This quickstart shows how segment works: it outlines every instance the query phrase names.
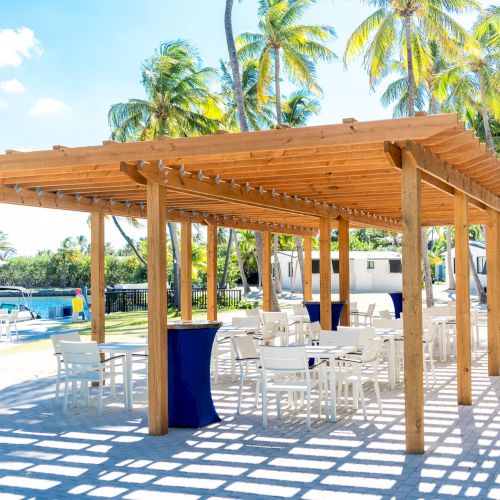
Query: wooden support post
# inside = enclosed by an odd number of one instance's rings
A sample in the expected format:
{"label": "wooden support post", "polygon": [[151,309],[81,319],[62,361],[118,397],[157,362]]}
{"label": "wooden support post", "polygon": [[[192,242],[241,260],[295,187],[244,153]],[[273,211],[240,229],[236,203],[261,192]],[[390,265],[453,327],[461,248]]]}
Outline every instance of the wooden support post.
{"label": "wooden support post", "polygon": [[421,174],[409,153],[403,149],[402,154],[402,213],[403,233],[402,252],[404,317],[403,315],[404,339],[404,371],[406,451],[410,453],[419,454],[424,452],[424,410],[423,375],[423,345],[422,310],[421,235]]}
{"label": "wooden support post", "polygon": [[217,320],[217,226],[213,225],[207,225],[207,320]]}
{"label": "wooden support post", "polygon": [[168,433],[168,376],[167,329],[166,256],[166,218],[165,187],[156,183],[148,181],[147,186],[147,209],[148,213],[147,224],[148,258],[148,395],[148,421],[149,435],[162,435]]}
{"label": "wooden support post", "polygon": [[488,373],[491,377],[500,375],[500,265],[499,261],[500,257],[500,213],[493,209],[487,207],[486,212],[487,221],[486,228],[486,254],[488,317]]}
{"label": "wooden support post", "polygon": [[272,233],[269,231],[262,231],[262,238],[263,245],[262,254],[262,278],[263,300],[263,311],[272,311],[272,304],[271,287],[273,286],[272,282],[271,261],[272,250],[271,246],[272,240]]}
{"label": "wooden support post", "polygon": [[338,235],[339,239],[339,295],[340,301],[345,301],[346,303],[342,309],[340,320],[340,324],[344,326],[349,326],[350,322],[350,285],[349,262],[349,221],[339,217],[339,231]]}
{"label": "wooden support post", "polygon": [[308,301],[312,300],[312,237],[304,237],[304,246],[303,244],[304,252],[304,267],[303,286],[303,300]]}
{"label": "wooden support post", "polygon": [[332,268],[331,259],[330,221],[329,217],[321,217],[320,220],[320,321],[322,329],[331,330],[332,326],[331,317],[331,272]]}
{"label": "wooden support post", "polygon": [[104,264],[104,249],[105,245],[104,228],[104,217],[102,213],[92,211],[91,216],[91,340],[101,343],[105,341],[105,287]]}
{"label": "wooden support post", "polygon": [[181,320],[192,320],[192,226],[190,222],[183,222],[181,225],[181,265],[180,269],[181,277]]}
{"label": "wooden support post", "polygon": [[466,194],[456,191],[454,197],[455,246],[456,305],[456,349],[457,371],[457,400],[459,405],[472,405],[471,378],[471,346],[470,323],[470,280],[468,210],[468,202]]}

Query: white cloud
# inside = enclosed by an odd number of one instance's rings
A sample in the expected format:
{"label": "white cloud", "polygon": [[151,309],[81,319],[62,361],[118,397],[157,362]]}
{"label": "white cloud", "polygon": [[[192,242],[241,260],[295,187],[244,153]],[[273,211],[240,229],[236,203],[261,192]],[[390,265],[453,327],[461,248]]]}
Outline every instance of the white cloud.
{"label": "white cloud", "polygon": [[7,80],[0,82],[0,89],[5,92],[8,93],[22,93],[26,90],[24,86],[17,78],[13,78],[15,79]]}
{"label": "white cloud", "polygon": [[31,108],[30,113],[32,115],[64,115],[69,111],[69,107],[63,102],[57,99],[49,98],[41,98],[36,101],[35,105]]}
{"label": "white cloud", "polygon": [[0,67],[5,66],[12,66],[16,67],[20,65],[24,58],[29,58],[34,54],[41,54],[42,50],[39,42],[36,38],[34,32],[29,28],[24,27],[16,30],[8,29],[0,30]]}
{"label": "white cloud", "polygon": [[8,106],[7,102],[0,100],[0,109],[5,108],[9,107]]}

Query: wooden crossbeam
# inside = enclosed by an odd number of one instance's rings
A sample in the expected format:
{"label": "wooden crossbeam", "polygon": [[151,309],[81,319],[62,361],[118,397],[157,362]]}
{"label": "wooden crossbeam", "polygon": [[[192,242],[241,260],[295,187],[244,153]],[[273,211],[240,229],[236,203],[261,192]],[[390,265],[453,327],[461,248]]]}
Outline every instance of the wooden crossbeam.
{"label": "wooden crossbeam", "polygon": [[463,193],[485,205],[490,207],[498,211],[500,210],[500,198],[480,184],[460,172],[447,163],[443,161],[437,156],[413,141],[406,141],[406,148],[414,158],[418,168],[431,176],[435,177],[451,186],[455,189]]}

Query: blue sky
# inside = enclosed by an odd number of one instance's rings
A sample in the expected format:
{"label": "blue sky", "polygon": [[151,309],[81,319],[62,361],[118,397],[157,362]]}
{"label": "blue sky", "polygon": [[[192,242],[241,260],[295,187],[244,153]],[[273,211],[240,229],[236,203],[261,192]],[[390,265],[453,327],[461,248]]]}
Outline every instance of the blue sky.
{"label": "blue sky", "polygon": [[[144,97],[140,81],[140,64],[162,41],[179,38],[189,39],[199,49],[206,65],[217,66],[221,58],[227,58],[223,20],[224,0],[87,0],[83,1],[63,0],[0,0],[3,8],[0,20],[0,151],[7,149],[27,150],[50,149],[56,144],[68,146],[98,144],[109,136],[107,113],[110,105],[134,97]],[[329,24],[336,29],[338,37],[332,45],[340,60],[330,64],[319,64],[318,79],[324,91],[321,113],[310,124],[337,123],[344,117],[353,117],[362,120],[390,117],[391,112],[379,103],[380,92],[370,93],[367,76],[359,64],[353,64],[345,71],[341,59],[347,36],[373,10],[356,0],[319,0],[306,18],[307,22]],[[63,237],[89,233],[86,214],[0,205],[0,229],[7,232],[11,241],[21,255],[34,254],[38,249],[57,248]],[[234,32],[255,31],[257,23],[256,0],[243,0],[242,4],[234,3]],[[120,247],[123,241],[110,224],[106,229],[107,240]],[[130,232],[136,238],[146,231]],[[464,23],[471,23],[468,16]]]}

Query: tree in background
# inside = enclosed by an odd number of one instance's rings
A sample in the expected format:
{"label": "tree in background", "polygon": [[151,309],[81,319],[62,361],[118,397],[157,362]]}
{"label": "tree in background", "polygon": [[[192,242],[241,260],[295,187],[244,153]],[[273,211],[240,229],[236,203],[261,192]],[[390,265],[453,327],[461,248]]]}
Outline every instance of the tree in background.
{"label": "tree in background", "polygon": [[311,117],[318,114],[320,110],[320,105],[319,100],[315,98],[312,94],[305,89],[301,89],[294,92],[284,100],[282,108],[282,115],[283,123],[292,127],[300,127],[305,126]]}
{"label": "tree in background", "polygon": [[14,256],[16,254],[16,250],[13,246],[9,241],[8,236],[5,232],[0,230],[0,258],[1,260],[5,260],[10,257]]}
{"label": "tree in background", "polygon": [[316,64],[319,60],[330,61],[335,57],[333,51],[325,44],[335,36],[335,31],[331,26],[307,25],[297,24],[314,2],[314,0],[259,0],[259,32],[255,33],[246,32],[239,35],[236,40],[238,57],[242,60],[249,60],[258,59],[258,77],[257,86],[259,102],[264,103],[269,100],[268,89],[274,82],[274,97],[277,125],[281,126],[283,122],[281,95],[281,65],[290,80],[304,85],[311,91],[321,94],[321,89],[316,80]]}

